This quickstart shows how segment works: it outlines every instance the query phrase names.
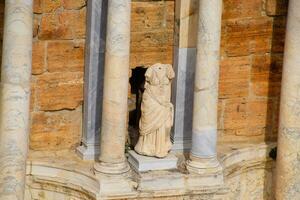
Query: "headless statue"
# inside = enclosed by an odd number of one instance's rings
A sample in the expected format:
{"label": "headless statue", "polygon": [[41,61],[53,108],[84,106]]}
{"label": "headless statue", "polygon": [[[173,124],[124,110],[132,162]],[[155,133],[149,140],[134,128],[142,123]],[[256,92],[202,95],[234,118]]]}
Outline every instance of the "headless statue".
{"label": "headless statue", "polygon": [[144,90],[141,106],[141,118],[139,124],[139,132],[140,134],[138,142],[135,147],[135,151],[139,154],[147,156],[151,156],[161,158],[166,157],[171,149],[172,145],[170,138],[170,132],[173,125],[173,119],[174,111],[172,103],[170,102],[171,94],[171,81],[175,76],[174,70],[171,65],[167,64],[155,64],[147,69],[145,76],[145,92]]}

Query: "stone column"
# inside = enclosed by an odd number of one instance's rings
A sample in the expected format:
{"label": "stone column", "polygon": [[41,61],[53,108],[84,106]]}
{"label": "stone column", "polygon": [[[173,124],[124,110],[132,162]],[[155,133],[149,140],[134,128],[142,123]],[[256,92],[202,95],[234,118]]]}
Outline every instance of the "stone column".
{"label": "stone column", "polygon": [[106,43],[104,78],[103,109],[101,132],[100,157],[100,162],[95,164],[95,170],[99,172],[117,174],[130,170],[125,155],[125,141],[127,130],[127,111],[129,75],[130,24],[131,4],[130,0],[108,0],[107,34]]}
{"label": "stone column", "polygon": [[300,11],[300,0],[290,0],[289,3],[287,24],[284,55],[282,86],[281,93],[280,114],[279,127],[278,144],[276,166],[276,199],[280,200],[285,199],[294,199],[300,196],[300,117]]}
{"label": "stone column", "polygon": [[197,32],[198,0],[176,0],[175,5],[175,18],[176,22],[175,35],[174,62],[174,70],[176,75],[172,85],[172,102],[174,105],[175,110],[174,115],[174,124],[171,137],[173,142],[172,151],[188,151],[191,149],[192,131],[192,113],[193,109],[191,105],[193,105],[193,91],[196,56]]}
{"label": "stone column", "polygon": [[31,64],[32,62],[32,44],[33,4],[32,0],[5,0],[5,20],[4,25],[3,48],[1,75],[0,100],[0,188],[0,199],[5,200],[24,199],[26,161],[27,157],[29,132],[29,113],[30,91]]}
{"label": "stone column", "polygon": [[84,100],[83,127],[82,144],[77,149],[77,153],[82,159],[89,160],[93,160],[99,158],[100,148],[100,139],[101,123],[102,107],[104,62],[105,42],[106,32],[107,0],[89,0],[87,3],[87,32],[85,56]]}
{"label": "stone column", "polygon": [[220,165],[217,159],[216,145],[217,141],[217,115],[218,93],[219,67],[221,28],[222,0],[199,0],[198,23],[197,55],[196,60],[194,91],[192,143],[192,149],[190,155],[190,160],[187,161],[187,169],[192,172],[200,173],[207,173],[211,171],[220,171],[221,169]]}

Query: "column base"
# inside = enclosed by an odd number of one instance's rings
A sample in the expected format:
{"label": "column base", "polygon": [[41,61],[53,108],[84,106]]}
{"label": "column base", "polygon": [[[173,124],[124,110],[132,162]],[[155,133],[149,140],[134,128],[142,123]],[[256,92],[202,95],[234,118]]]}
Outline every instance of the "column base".
{"label": "column base", "polygon": [[99,158],[100,150],[100,145],[91,145],[85,146],[87,145],[81,145],[76,148],[76,152],[79,157],[84,160],[97,160]]}
{"label": "column base", "polygon": [[192,140],[190,139],[181,138],[177,139],[179,138],[174,138],[172,142],[173,142],[173,145],[171,151],[174,152],[190,152],[192,145]]}
{"label": "column base", "polygon": [[201,158],[190,155],[190,159],[186,161],[186,167],[188,171],[193,173],[200,174],[215,174],[222,173],[223,170],[222,167],[217,159],[217,157],[205,158]]}
{"label": "column base", "polygon": [[99,162],[95,163],[94,167],[95,173],[99,173],[110,174],[122,174],[128,172],[130,169],[129,165],[126,160],[125,162],[119,163],[111,163]]}

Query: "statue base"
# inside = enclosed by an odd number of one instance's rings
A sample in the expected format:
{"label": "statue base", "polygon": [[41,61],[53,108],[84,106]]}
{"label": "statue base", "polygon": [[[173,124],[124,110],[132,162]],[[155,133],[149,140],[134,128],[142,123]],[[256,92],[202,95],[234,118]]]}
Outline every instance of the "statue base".
{"label": "statue base", "polygon": [[145,156],[137,154],[135,151],[131,150],[130,152],[129,150],[129,155],[128,160],[133,169],[137,172],[143,172],[155,170],[161,170],[176,169],[177,167],[177,162],[178,158],[175,155],[171,154],[164,158],[158,158]]}

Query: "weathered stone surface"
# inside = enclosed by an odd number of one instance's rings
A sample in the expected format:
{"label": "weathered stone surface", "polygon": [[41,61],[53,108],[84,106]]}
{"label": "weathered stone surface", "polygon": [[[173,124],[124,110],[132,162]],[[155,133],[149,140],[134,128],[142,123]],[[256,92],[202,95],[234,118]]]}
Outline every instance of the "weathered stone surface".
{"label": "weathered stone surface", "polygon": [[82,103],[83,97],[83,72],[65,72],[63,73],[47,73],[37,77],[37,83],[36,81],[37,86],[36,90],[37,94],[37,105],[39,110],[47,111],[51,111],[65,109],[74,109],[78,107]]}
{"label": "weathered stone surface", "polygon": [[[30,109],[29,105],[30,99],[30,86],[31,76],[32,54],[33,6],[33,1],[17,1],[5,0],[5,19],[3,38],[3,58],[1,68],[1,73],[0,102],[1,102],[0,123],[0,199],[24,199],[25,186],[26,164],[29,136],[29,123]],[[0,5],[4,5],[2,0]]]}
{"label": "weathered stone surface", "polygon": [[266,54],[264,55],[259,55],[253,56],[252,62],[251,79],[251,90],[254,96],[261,96],[278,97],[280,94],[281,84],[281,80],[283,59],[283,55],[281,54]]}
{"label": "weathered stone surface", "polygon": [[[32,120],[31,130],[30,141],[30,148],[37,150],[57,150],[75,148],[80,141],[81,117],[81,109],[74,111],[69,111],[47,112],[33,112],[31,122]],[[44,145],[39,145],[42,143]]]}
{"label": "weathered stone surface", "polygon": [[242,129],[246,127],[247,121],[246,123],[247,116],[246,111],[247,113],[246,103],[245,99],[239,98],[238,99],[226,100],[224,115],[224,129],[230,129],[237,130]]}
{"label": "weathered stone surface", "polygon": [[86,6],[86,1],[88,0],[75,0],[77,1],[71,0],[63,0],[63,7],[66,9],[79,9],[85,6]]}
{"label": "weathered stone surface", "polygon": [[85,34],[85,15],[86,9],[84,8],[80,10],[67,10],[59,12],[45,14],[42,16],[40,28],[39,37],[41,39],[49,40],[54,39],[66,39],[83,38]]}
{"label": "weathered stone surface", "polygon": [[99,172],[111,174],[121,174],[129,171],[129,167],[125,155],[125,148],[127,128],[128,97],[129,73],[130,38],[130,20],[131,0],[126,0],[122,1],[116,0],[108,1],[106,45],[105,55],[103,101],[103,107],[101,133],[101,138],[99,162],[95,163],[95,172]]}
{"label": "weathered stone surface", "polygon": [[256,136],[266,134],[271,134],[271,126],[273,122],[273,117],[274,113],[269,111],[274,105],[271,99],[266,99],[250,100],[246,101],[245,99],[234,99],[230,100],[226,100],[224,115],[224,134],[233,134],[239,136]]}
{"label": "weathered stone surface", "polygon": [[249,1],[245,0],[224,0],[224,4],[223,13],[222,19],[244,18],[249,17],[257,17],[261,16],[262,6],[262,0],[253,0]]}
{"label": "weathered stone surface", "polygon": [[250,72],[251,70],[251,58],[247,56],[242,56],[244,57],[233,57],[223,58],[221,61],[220,66],[220,70],[219,93],[219,98],[226,98],[247,97],[249,94]]}
{"label": "weathered stone surface", "polygon": [[40,41],[37,41],[33,42],[33,47],[32,54],[34,55],[32,61],[32,74],[34,75],[41,74],[45,71],[45,67],[46,51],[46,42]]}
{"label": "weathered stone surface", "polygon": [[288,4],[288,0],[266,0],[266,6],[265,4],[266,14],[270,16],[286,15],[287,13]]}
{"label": "weathered stone surface", "polygon": [[84,63],[84,44],[83,42],[63,41],[52,41],[54,42],[49,42],[47,48],[47,61],[48,71],[51,72],[81,72],[83,71]]}
{"label": "weathered stone surface", "polygon": [[174,1],[132,1],[131,24],[131,38],[130,67],[143,66],[152,65],[159,62],[164,63],[172,63],[173,55],[173,38],[174,16]]}
{"label": "weathered stone surface", "polygon": [[40,20],[39,17],[35,16],[34,18],[33,31],[33,37],[36,37],[38,34]]}
{"label": "weathered stone surface", "polygon": [[42,9],[43,13],[47,13],[54,12],[59,8],[60,8],[62,4],[62,0],[41,0],[42,2]]}
{"label": "weathered stone surface", "polygon": [[34,0],[34,3],[33,12],[37,14],[41,14],[43,12],[42,9],[42,4],[43,0]]}
{"label": "weathered stone surface", "polygon": [[242,19],[230,20],[226,21],[226,39],[225,50],[228,56],[239,56],[248,55],[252,53],[265,53],[271,51],[272,27],[272,19],[265,17],[260,17],[256,18],[247,19],[247,18]]}

